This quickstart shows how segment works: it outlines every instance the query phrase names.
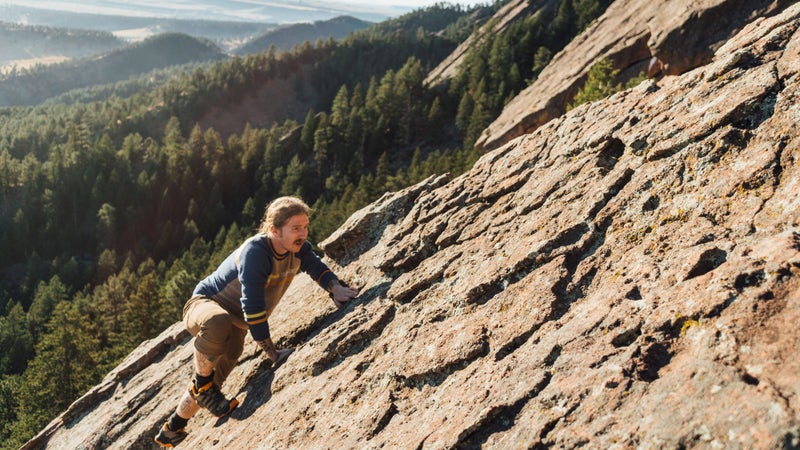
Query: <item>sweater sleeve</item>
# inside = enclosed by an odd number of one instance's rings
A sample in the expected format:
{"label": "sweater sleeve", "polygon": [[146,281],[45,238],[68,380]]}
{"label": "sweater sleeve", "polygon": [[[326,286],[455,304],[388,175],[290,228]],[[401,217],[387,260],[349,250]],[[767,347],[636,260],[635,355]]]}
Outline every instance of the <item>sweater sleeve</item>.
{"label": "sweater sleeve", "polygon": [[313,251],[310,243],[306,242],[302,247],[298,255],[301,260],[300,270],[306,273],[326,291],[329,283],[333,280],[338,280],[338,278],[329,268]]}
{"label": "sweater sleeve", "polygon": [[242,287],[241,305],[245,321],[254,340],[259,341],[270,337],[267,313],[265,309],[265,299],[264,288],[271,270],[271,260],[267,252],[252,241],[243,247],[239,257],[238,266],[238,277]]}

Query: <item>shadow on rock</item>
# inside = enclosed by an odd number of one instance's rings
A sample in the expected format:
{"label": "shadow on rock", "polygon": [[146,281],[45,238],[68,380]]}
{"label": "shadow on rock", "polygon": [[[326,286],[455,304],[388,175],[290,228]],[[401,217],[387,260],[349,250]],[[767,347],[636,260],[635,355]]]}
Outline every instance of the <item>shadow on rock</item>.
{"label": "shadow on rock", "polygon": [[221,425],[229,418],[237,420],[245,420],[251,416],[257,409],[269,401],[272,396],[272,386],[275,376],[275,370],[272,366],[272,362],[268,359],[264,358],[255,371],[255,375],[247,381],[243,390],[238,393],[237,397],[244,392],[246,397],[239,407],[228,416],[218,420],[215,426]]}

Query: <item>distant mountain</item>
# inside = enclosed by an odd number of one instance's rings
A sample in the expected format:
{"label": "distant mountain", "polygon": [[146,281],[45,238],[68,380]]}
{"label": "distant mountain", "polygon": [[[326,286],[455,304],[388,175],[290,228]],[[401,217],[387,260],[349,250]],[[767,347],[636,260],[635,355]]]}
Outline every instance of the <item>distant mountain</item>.
{"label": "distant mountain", "polygon": [[290,50],[292,46],[301,44],[306,41],[313,43],[318,39],[326,39],[330,37],[340,39],[355,31],[367,28],[373,24],[350,16],[341,16],[329,20],[289,25],[282,27],[253,39],[235,50],[235,53],[240,55],[265,51],[273,45],[279,50]]}
{"label": "distant mountain", "polygon": [[[240,44],[248,39],[274,29],[280,25],[276,22],[253,22],[233,21],[223,17],[219,20],[166,18],[145,16],[132,16],[105,14],[72,12],[42,9],[15,5],[0,5],[0,21],[11,23],[43,26],[47,28],[65,28],[73,30],[91,30],[106,32],[128,42],[137,42],[152,36],[169,32],[184,33],[194,37],[210,39],[224,49]],[[3,48],[2,54],[8,51]]]}
{"label": "distant mountain", "polygon": [[108,52],[123,46],[125,42],[108,32],[67,28],[57,28],[45,26],[33,26],[4,22],[0,22],[0,72],[4,72],[3,68],[9,69],[13,64],[22,69],[38,63],[62,61],[66,59],[78,58]]}
{"label": "distant mountain", "polygon": [[75,89],[117,82],[158,69],[195,62],[201,62],[224,59],[226,55],[212,42],[177,33],[166,33],[135,44],[131,44],[98,57],[84,58],[78,60],[37,68],[0,79],[0,106],[35,105],[49,98]]}

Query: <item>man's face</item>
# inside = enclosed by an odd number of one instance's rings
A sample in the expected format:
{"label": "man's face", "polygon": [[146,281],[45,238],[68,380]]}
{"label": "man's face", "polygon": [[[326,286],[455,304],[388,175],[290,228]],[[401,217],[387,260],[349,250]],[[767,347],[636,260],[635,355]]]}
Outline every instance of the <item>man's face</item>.
{"label": "man's face", "polygon": [[272,227],[272,241],[277,251],[282,253],[289,251],[295,253],[299,252],[302,246],[306,241],[308,234],[309,219],[307,215],[303,214],[299,214],[291,217],[281,228]]}

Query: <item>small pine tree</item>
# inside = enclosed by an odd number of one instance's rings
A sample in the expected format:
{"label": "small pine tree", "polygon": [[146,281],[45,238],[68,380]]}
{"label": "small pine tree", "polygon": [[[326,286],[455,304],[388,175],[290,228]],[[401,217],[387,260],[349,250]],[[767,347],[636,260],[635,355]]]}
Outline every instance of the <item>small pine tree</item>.
{"label": "small pine tree", "polygon": [[552,58],[552,51],[546,47],[540,46],[537,50],[534,56],[534,61],[532,69],[532,78],[536,79],[541,72],[549,63]]}
{"label": "small pine tree", "polygon": [[300,142],[300,153],[301,157],[307,157],[313,149],[314,143],[314,135],[317,129],[318,123],[318,118],[313,109],[310,109],[307,114],[301,131]]}
{"label": "small pine tree", "polygon": [[613,81],[619,73],[619,69],[614,69],[610,59],[603,57],[596,62],[590,69],[585,83],[574,98],[572,103],[568,105],[567,109],[570,110],[584,103],[602,99],[620,90],[621,86],[619,83],[615,85]]}
{"label": "small pine tree", "polygon": [[465,91],[462,96],[458,106],[456,117],[456,124],[459,129],[465,132],[470,123],[470,117],[472,116],[474,105],[474,101],[469,92]]}
{"label": "small pine tree", "polygon": [[647,78],[643,72],[627,81],[624,86],[620,83],[612,84],[619,74],[619,69],[614,69],[611,61],[607,58],[603,57],[591,67],[585,84],[575,97],[572,103],[566,107],[570,110],[584,103],[602,99],[624,89],[628,89],[634,87]]}

